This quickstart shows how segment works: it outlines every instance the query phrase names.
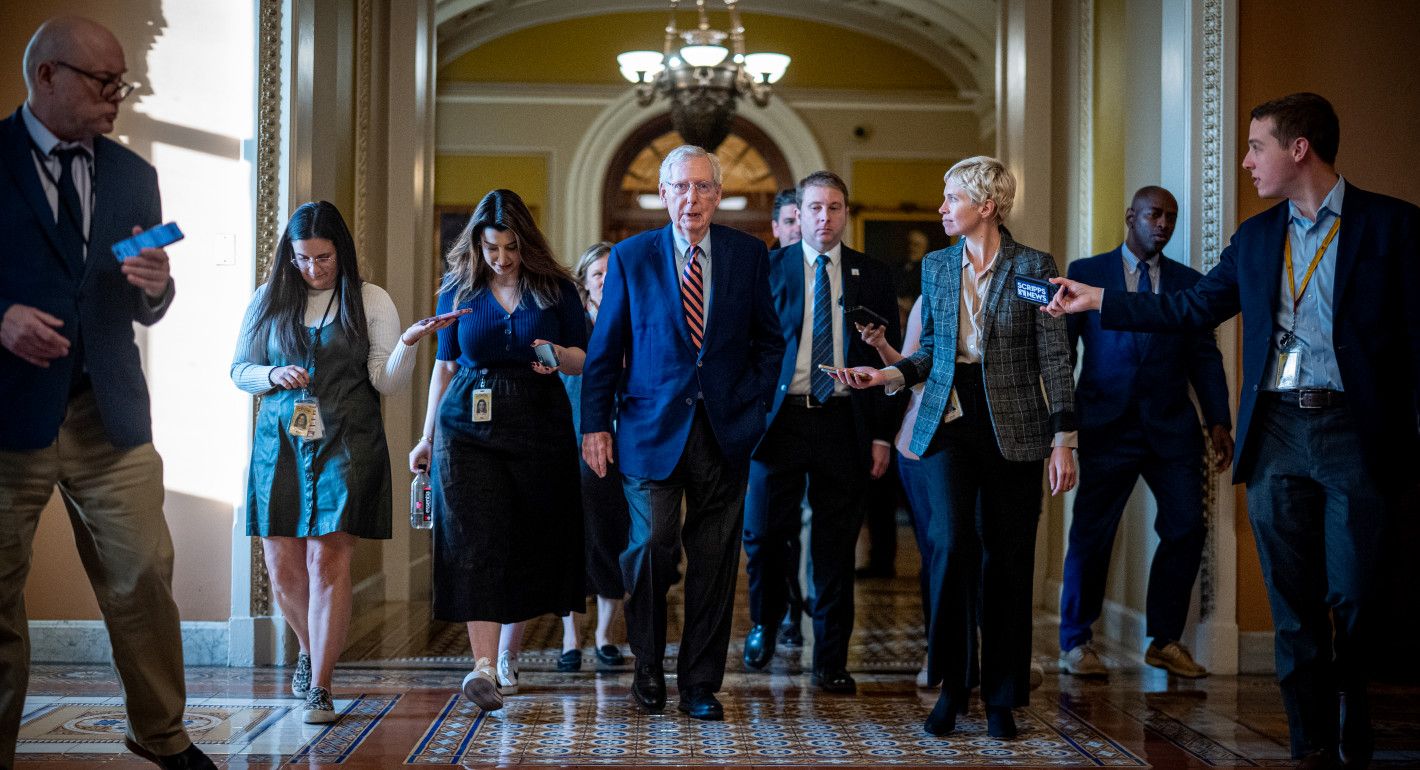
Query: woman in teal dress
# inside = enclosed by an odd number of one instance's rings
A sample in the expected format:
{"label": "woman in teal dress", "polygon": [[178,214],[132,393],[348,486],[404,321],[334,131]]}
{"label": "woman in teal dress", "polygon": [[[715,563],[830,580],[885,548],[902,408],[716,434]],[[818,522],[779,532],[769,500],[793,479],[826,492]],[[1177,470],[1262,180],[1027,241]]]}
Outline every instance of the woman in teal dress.
{"label": "woman in teal dress", "polygon": [[391,533],[391,473],[381,415],[380,395],[398,390],[408,382],[418,341],[452,322],[427,319],[400,331],[397,312],[387,293],[360,278],[353,240],[337,208],[324,201],[298,207],[280,240],[268,282],[257,289],[248,309],[230,375],[239,388],[261,398],[254,434],[247,493],[247,535],[260,536],[276,600],[301,645],[292,693],[305,699],[305,722],[322,723],[337,719],[330,693],[333,668],[344,643],[351,615],[350,561],[358,538],[387,539]]}

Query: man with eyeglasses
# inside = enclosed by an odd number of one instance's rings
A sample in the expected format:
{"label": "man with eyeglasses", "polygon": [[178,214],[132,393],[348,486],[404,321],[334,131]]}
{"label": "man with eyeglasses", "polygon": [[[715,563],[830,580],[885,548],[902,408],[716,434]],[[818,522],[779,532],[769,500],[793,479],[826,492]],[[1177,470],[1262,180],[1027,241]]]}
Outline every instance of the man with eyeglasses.
{"label": "man with eyeglasses", "polygon": [[130,150],[102,136],[113,130],[120,103],[135,87],[121,79],[127,67],[121,45],[107,29],[87,19],[64,17],[42,23],[29,42],[23,61],[28,100],[0,126],[0,240],[6,246],[0,269],[0,395],[7,413],[0,423],[0,768],[12,767],[29,673],[29,645],[24,590],[38,517],[57,485],[68,509],[78,549],[107,626],[127,708],[127,748],[164,768],[214,768],[212,761],[193,745],[183,726],[185,687],[178,611],[171,593],[173,548],[164,517],[162,463],[151,442],[149,401],[132,324],[153,325],[165,314],[175,294],[166,253],[150,248],[120,264],[110,249],[115,242],[162,221],[156,171]]}
{"label": "man with eyeglasses", "polygon": [[[767,249],[756,237],[711,222],[721,197],[721,170],[716,156],[689,144],[670,151],[660,166],[659,192],[672,220],[668,226],[629,237],[611,250],[602,298],[583,373],[581,424],[584,460],[600,476],[611,462],[620,462],[631,521],[629,543],[620,560],[627,590],[626,615],[628,638],[637,663],[631,694],[642,708],[656,713],[665,707],[666,592],[676,577],[678,546],[683,541],[686,557],[684,622],[678,664],[679,710],[698,720],[723,720],[723,708],[714,695],[722,685],[731,624],[749,454],[763,433],[766,412],[784,349],[770,292]],[[613,414],[617,421],[614,453],[612,431]],[[681,522],[682,497],[687,502],[683,526]]]}

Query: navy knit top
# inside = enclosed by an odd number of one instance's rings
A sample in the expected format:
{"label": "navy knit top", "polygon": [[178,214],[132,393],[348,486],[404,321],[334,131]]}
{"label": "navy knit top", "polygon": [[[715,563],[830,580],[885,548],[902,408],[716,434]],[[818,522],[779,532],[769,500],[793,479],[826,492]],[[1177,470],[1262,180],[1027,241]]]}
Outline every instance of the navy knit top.
{"label": "navy knit top", "polygon": [[[460,317],[455,324],[439,331],[436,358],[442,361],[455,361],[462,367],[473,368],[528,367],[535,359],[532,348],[534,339],[544,339],[564,347],[587,348],[587,328],[584,311],[574,283],[559,280],[561,295],[556,305],[546,309],[539,308],[531,292],[525,292],[519,305],[512,314],[503,309],[491,291],[485,290],[465,299],[457,308],[471,308],[473,312]],[[439,293],[436,311],[441,314],[454,310],[452,290]]]}

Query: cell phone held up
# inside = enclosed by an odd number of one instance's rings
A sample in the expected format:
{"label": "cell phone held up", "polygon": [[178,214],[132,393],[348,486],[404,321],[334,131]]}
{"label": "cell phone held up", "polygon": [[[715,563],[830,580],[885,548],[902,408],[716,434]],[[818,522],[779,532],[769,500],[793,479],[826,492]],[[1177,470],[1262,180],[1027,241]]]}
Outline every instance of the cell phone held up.
{"label": "cell phone held up", "polygon": [[111,250],[118,262],[122,262],[129,258],[137,256],[143,249],[152,248],[162,248],[182,240],[185,236],[174,221],[154,227],[113,244]]}
{"label": "cell phone held up", "polygon": [[549,342],[545,342],[534,347],[534,354],[537,362],[546,367],[552,369],[559,367],[559,362],[554,345]]}
{"label": "cell phone held up", "polygon": [[858,327],[865,327],[870,325],[883,326],[887,326],[889,322],[881,315],[866,306],[859,305],[852,308],[845,310],[845,316],[848,321]]}

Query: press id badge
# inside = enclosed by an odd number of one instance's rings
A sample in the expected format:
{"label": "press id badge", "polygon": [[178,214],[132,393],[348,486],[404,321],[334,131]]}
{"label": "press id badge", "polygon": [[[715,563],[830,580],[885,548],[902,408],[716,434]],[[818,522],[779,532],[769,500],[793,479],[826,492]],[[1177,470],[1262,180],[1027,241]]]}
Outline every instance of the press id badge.
{"label": "press id badge", "polygon": [[324,431],[319,409],[318,399],[311,397],[300,399],[295,403],[291,420],[287,431],[290,435],[307,440],[315,440],[323,437]]}
{"label": "press id badge", "polygon": [[957,392],[954,387],[950,390],[947,408],[943,417],[943,423],[949,423],[963,416],[964,413],[958,397]]}
{"label": "press id badge", "polygon": [[492,408],[492,390],[488,388],[477,388],[472,391],[471,406],[472,422],[491,422]]}
{"label": "press id badge", "polygon": [[1277,390],[1294,390],[1299,387],[1300,379],[1300,366],[1303,354],[1301,342],[1290,335],[1283,338],[1281,350],[1279,350],[1276,369],[1275,386]]}

